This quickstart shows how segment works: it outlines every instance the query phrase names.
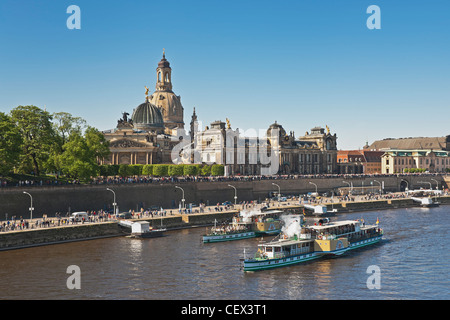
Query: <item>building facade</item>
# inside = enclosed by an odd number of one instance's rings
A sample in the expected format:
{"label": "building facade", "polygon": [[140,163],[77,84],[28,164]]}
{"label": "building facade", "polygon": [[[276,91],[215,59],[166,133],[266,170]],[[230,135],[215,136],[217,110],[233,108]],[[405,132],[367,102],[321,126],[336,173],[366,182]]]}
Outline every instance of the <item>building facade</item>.
{"label": "building facade", "polygon": [[302,136],[296,138],[292,130],[288,135],[284,128],[276,122],[269,127],[264,135],[258,136],[256,132],[244,135],[238,129],[233,130],[229,122],[216,121],[212,123],[203,130],[196,130],[197,116],[194,111],[191,123],[191,136],[194,142],[194,152],[203,163],[215,163],[224,165],[226,174],[231,175],[254,175],[277,174],[325,174],[337,172],[337,159],[336,134],[331,135],[328,128],[326,133],[324,128],[316,127]]}
{"label": "building facade", "polygon": [[109,158],[100,160],[102,164],[147,164],[172,163],[171,152],[179,140],[178,134],[180,129],[184,128],[183,115],[184,110],[181,104],[181,98],[172,91],[172,81],[170,64],[165,57],[165,52],[156,70],[157,78],[156,89],[154,93],[148,96],[149,89],[145,86],[145,101],[136,107],[133,111],[130,118],[128,112],[123,112],[122,118],[118,120],[116,128],[102,132],[109,142],[111,154]]}
{"label": "building facade", "polygon": [[184,128],[184,109],[181,103],[181,98],[173,92],[172,69],[164,54],[156,69],[156,84],[155,91],[149,95],[149,90],[146,86],[145,101],[134,109],[131,116],[124,111],[115,128],[103,132],[110,145],[111,154],[109,158],[100,160],[102,164],[148,164],[169,163],[220,164],[224,165],[226,175],[308,174],[328,174],[337,172],[337,134],[331,134],[329,128],[315,127],[304,135],[296,137],[293,131],[287,133],[283,127],[275,121],[263,135],[243,133],[239,130],[231,128],[230,122],[215,121],[205,128],[200,128],[195,108],[191,119],[189,135]]}
{"label": "building facade", "polygon": [[408,169],[421,169],[433,173],[442,173],[450,171],[450,152],[442,150],[436,151],[419,149],[421,150],[390,150],[385,152],[381,158],[382,173],[386,174],[399,173],[403,173],[409,171]]}
{"label": "building facade", "polygon": [[366,150],[339,150],[337,154],[338,172],[342,174],[378,174],[382,173],[381,158],[385,151],[376,151]]}

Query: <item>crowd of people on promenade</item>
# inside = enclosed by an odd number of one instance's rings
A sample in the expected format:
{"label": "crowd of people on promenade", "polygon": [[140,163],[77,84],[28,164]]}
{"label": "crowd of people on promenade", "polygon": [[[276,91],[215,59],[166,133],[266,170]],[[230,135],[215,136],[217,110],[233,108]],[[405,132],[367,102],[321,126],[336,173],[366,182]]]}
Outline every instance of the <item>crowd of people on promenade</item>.
{"label": "crowd of people on promenade", "polygon": [[15,182],[11,182],[4,179],[0,181],[0,188],[15,187],[33,187],[56,186],[79,185],[106,185],[119,184],[172,183],[195,182],[222,182],[245,181],[279,180],[298,179],[323,179],[334,178],[347,179],[370,178],[397,177],[424,176],[422,177],[442,175],[442,173],[407,173],[403,174],[301,174],[279,175],[249,175],[243,176],[239,175],[231,176],[194,176],[172,177],[139,176],[123,177],[99,177],[93,178],[89,183],[82,183],[78,180],[63,181],[58,179],[54,180],[22,180]]}
{"label": "crowd of people on promenade", "polygon": [[[60,212],[55,213],[55,217],[48,217],[45,213],[41,218],[36,218],[32,220],[14,216],[0,222],[0,232],[16,231],[34,229],[67,226],[81,224],[109,222],[110,221],[118,221],[121,219],[136,219],[172,216],[176,214],[216,213],[234,210],[248,210],[273,207],[281,204],[324,204],[344,202],[351,202],[409,198],[405,192],[400,193],[390,193],[386,194],[372,193],[356,195],[347,194],[330,197],[302,195],[297,197],[291,196],[281,202],[277,202],[275,198],[262,201],[242,201],[235,205],[228,201],[226,202],[208,206],[204,203],[201,203],[197,206],[189,206],[185,208],[171,209],[156,208],[150,209],[141,208],[140,211],[129,210],[128,212],[115,214],[111,211],[99,210],[86,211],[88,217],[77,220],[68,212],[64,215]],[[447,188],[442,195],[450,196],[450,192]]]}

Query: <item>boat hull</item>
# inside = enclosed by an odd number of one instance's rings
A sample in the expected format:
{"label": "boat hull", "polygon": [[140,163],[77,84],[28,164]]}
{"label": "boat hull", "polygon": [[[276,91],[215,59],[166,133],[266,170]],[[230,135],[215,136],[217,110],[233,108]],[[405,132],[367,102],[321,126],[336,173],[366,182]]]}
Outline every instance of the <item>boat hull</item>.
{"label": "boat hull", "polygon": [[275,230],[259,231],[255,231],[255,232],[257,236],[272,235],[278,235],[281,231],[281,229],[277,229]]}
{"label": "boat hull", "polygon": [[203,236],[203,242],[206,243],[222,242],[227,241],[231,241],[245,239],[252,238],[256,237],[256,233],[252,231],[246,231],[248,232],[236,233],[227,234],[213,235],[207,235]]}
{"label": "boat hull", "polygon": [[378,236],[371,238],[357,241],[353,242],[350,242],[348,247],[344,250],[340,249],[335,252],[327,252],[325,255],[324,252],[317,251],[308,253],[304,253],[288,257],[271,259],[250,259],[244,260],[243,267],[245,272],[253,271],[257,271],[275,268],[297,264],[321,258],[325,256],[334,255],[340,255],[347,251],[359,248],[378,243],[382,238],[382,236]]}
{"label": "boat hull", "polygon": [[133,238],[141,239],[152,238],[161,237],[164,235],[164,231],[166,230],[154,230],[154,231],[139,233],[133,233],[128,237]]}

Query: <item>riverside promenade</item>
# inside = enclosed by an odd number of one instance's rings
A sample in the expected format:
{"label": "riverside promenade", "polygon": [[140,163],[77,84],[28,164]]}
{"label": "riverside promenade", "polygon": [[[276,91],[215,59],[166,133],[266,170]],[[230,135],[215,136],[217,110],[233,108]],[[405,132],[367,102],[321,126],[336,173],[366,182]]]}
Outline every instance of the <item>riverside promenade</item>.
{"label": "riverside promenade", "polygon": [[[149,221],[152,227],[157,228],[162,226],[168,230],[210,226],[216,221],[220,223],[227,222],[241,210],[259,210],[264,207],[273,210],[278,209],[293,213],[304,213],[311,214],[309,210],[304,210],[304,204],[321,205],[326,205],[328,210],[337,209],[337,214],[370,210],[380,210],[413,207],[418,207],[419,204],[403,193],[394,193],[387,195],[366,195],[351,197],[336,197],[332,198],[322,197],[312,200],[293,198],[282,201],[273,200],[260,203],[254,201],[233,205],[229,205],[200,206],[184,212],[172,209],[163,209],[155,211],[130,212],[133,216],[127,220],[138,221]],[[69,218],[54,217],[36,218],[32,220],[11,221],[8,229],[6,221],[1,221],[2,229],[0,233],[0,250],[18,249],[36,246],[120,236],[126,235],[126,230],[119,226],[120,218],[106,213],[91,215],[88,220],[80,222],[71,222]],[[442,205],[450,204],[450,195],[446,194],[436,198]]]}

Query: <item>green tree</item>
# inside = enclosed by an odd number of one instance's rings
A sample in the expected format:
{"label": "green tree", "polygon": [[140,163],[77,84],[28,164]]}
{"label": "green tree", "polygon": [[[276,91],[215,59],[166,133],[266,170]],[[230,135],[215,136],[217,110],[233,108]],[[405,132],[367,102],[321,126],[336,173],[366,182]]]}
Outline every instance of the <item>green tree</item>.
{"label": "green tree", "polygon": [[216,164],[211,167],[211,175],[216,176],[223,176],[224,174],[224,166],[222,165]]}
{"label": "green tree", "polygon": [[158,164],[153,166],[153,175],[156,176],[167,176],[168,174],[168,165]]}
{"label": "green tree", "polygon": [[199,174],[199,165],[185,165],[183,174],[186,176],[195,176]]}
{"label": "green tree", "polygon": [[146,164],[148,165],[144,165],[142,169],[142,173],[143,175],[147,175],[148,176],[153,175],[153,165],[151,164]]}
{"label": "green tree", "polygon": [[119,169],[119,165],[108,165],[107,175],[110,176],[116,176],[120,173],[118,173]]}
{"label": "green tree", "polygon": [[206,176],[210,175],[211,173],[211,166],[207,165],[204,165],[201,169],[201,175]]}
{"label": "green tree", "polygon": [[58,136],[61,138],[62,144],[66,143],[68,138],[73,132],[77,132],[82,133],[82,129],[86,127],[86,121],[79,117],[73,117],[70,113],[64,112],[52,113],[53,123],[53,127]]}
{"label": "green tree", "polygon": [[126,164],[122,164],[118,166],[120,167],[119,168],[118,173],[121,177],[127,177],[132,175],[132,173],[133,169],[128,165]]}
{"label": "green tree", "polygon": [[11,111],[11,118],[19,131],[22,139],[22,151],[19,160],[19,170],[23,173],[27,173],[32,170],[35,175],[40,175],[44,165],[49,158],[50,153],[55,147],[55,133],[51,122],[52,116],[47,112],[35,106],[19,106]]}
{"label": "green tree", "polygon": [[184,171],[184,165],[182,164],[178,165],[169,165],[168,168],[168,175],[171,176],[182,176]]}
{"label": "green tree", "polygon": [[9,116],[1,112],[0,113],[0,175],[6,175],[12,173],[14,167],[18,164],[18,160],[21,152],[21,148],[22,142],[21,136],[17,128]]}
{"label": "green tree", "polygon": [[99,169],[99,174],[102,176],[108,176],[109,174],[109,165],[100,165]]}
{"label": "green tree", "polygon": [[86,130],[84,135],[86,140],[87,145],[92,154],[91,155],[96,158],[96,160],[104,159],[110,155],[109,143],[101,132],[95,128],[89,126]]}
{"label": "green tree", "polygon": [[130,165],[131,171],[131,175],[138,176],[142,175],[143,165],[139,164],[133,164],[135,165]]}
{"label": "green tree", "polygon": [[63,145],[64,152],[58,156],[58,160],[61,166],[61,171],[69,177],[83,180],[87,180],[92,176],[96,176],[100,174],[100,169],[95,158],[92,155],[92,153],[88,146],[85,138],[78,132],[75,132],[70,135],[68,142]]}
{"label": "green tree", "polygon": [[94,128],[88,127],[84,135],[77,131],[72,132],[67,141],[63,146],[63,150],[62,154],[58,156],[58,162],[60,163],[62,172],[71,177],[84,180],[88,180],[90,177],[99,175],[100,173],[99,159],[105,158],[109,153],[108,143],[101,132]]}

